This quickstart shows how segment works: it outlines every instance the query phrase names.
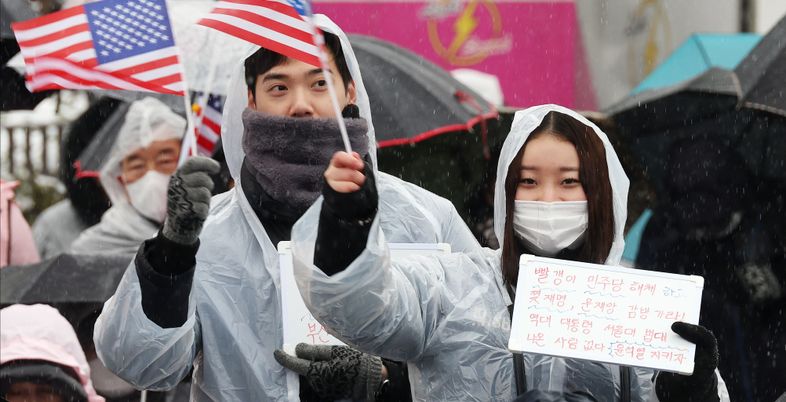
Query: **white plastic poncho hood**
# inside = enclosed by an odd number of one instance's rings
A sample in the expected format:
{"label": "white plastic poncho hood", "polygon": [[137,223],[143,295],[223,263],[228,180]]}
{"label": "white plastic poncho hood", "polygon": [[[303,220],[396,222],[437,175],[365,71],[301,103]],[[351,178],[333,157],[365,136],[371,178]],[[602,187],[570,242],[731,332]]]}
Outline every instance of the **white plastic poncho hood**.
{"label": "white plastic poncho hood", "polygon": [[141,242],[154,235],[158,229],[158,225],[143,216],[131,204],[124,185],[119,180],[122,172],[121,163],[123,159],[139,149],[149,146],[152,142],[173,139],[180,139],[184,135],[186,127],[185,119],[174,112],[162,102],[152,97],[148,97],[131,104],[111,152],[100,171],[100,181],[113,205],[102,217],[100,222],[84,231],[71,246],[71,252],[79,254],[134,254]]}
{"label": "white plastic poncho hood", "polygon": [[186,122],[184,118],[174,112],[162,102],[152,97],[148,97],[132,103],[126,115],[109,156],[100,170],[100,181],[113,204],[125,203],[129,202],[127,194],[123,185],[118,179],[122,175],[121,164],[123,159],[139,149],[149,146],[152,142],[173,139],[181,139],[186,129]]}
{"label": "white plastic poncho hood", "polygon": [[558,105],[548,104],[532,107],[515,113],[511,130],[502,148],[498,164],[495,188],[494,211],[494,231],[501,244],[505,241],[503,234],[506,215],[505,182],[509,167],[529,136],[541,123],[546,115],[553,111],[567,115],[590,127],[596,133],[603,143],[605,151],[612,191],[615,233],[612,245],[606,264],[613,265],[618,265],[624,248],[624,227],[627,216],[627,202],[629,182],[617,155],[607,137],[597,126],[584,117],[574,111]]}
{"label": "white plastic poncho hood", "polygon": [[[228,167],[233,178],[237,181],[240,175],[240,168],[245,154],[242,148],[242,140],[244,129],[242,118],[242,114],[248,104],[247,87],[243,60],[257,51],[261,47],[249,45],[248,51],[238,63],[227,89],[228,94],[224,108],[222,126],[222,142]],[[336,35],[339,39],[347,66],[356,88],[356,104],[360,111],[360,117],[366,120],[368,127],[369,154],[372,160],[372,164],[376,169],[376,144],[375,133],[372,122],[369,98],[364,86],[357,59],[347,36],[335,23],[326,16],[321,14],[313,15],[313,20],[317,27],[323,31]],[[337,131],[336,135],[341,136]]]}
{"label": "white plastic poncho hood", "polygon": [[71,325],[57,310],[47,305],[38,304],[36,305],[13,305],[0,310],[0,320],[3,324],[0,328],[0,364],[18,360],[37,360],[49,362],[72,369],[84,390],[89,402],[103,402],[104,398],[97,394],[92,384],[88,362]]}

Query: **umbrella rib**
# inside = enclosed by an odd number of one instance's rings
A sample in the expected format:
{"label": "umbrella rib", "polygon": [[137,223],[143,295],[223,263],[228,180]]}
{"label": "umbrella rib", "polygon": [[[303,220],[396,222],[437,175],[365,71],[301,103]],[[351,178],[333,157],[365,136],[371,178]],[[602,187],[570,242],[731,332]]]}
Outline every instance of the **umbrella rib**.
{"label": "umbrella rib", "polygon": [[702,57],[707,67],[711,67],[712,65],[711,60],[702,42],[697,39],[695,39],[697,43],[697,46]]}
{"label": "umbrella rib", "polygon": [[742,101],[742,105],[749,108],[754,109],[760,110],[778,115],[786,117],[786,112],[778,108],[764,104],[755,102],[747,101]]}

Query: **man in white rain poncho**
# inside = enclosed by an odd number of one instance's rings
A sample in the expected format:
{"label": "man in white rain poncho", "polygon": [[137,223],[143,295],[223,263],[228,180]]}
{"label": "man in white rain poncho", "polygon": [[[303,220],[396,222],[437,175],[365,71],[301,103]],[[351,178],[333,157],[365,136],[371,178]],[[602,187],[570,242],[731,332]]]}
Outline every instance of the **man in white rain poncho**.
{"label": "man in white rain poncho", "polygon": [[[414,399],[421,401],[501,401],[514,399],[519,391],[516,378],[531,391],[589,395],[599,401],[622,401],[627,391],[631,401],[670,400],[718,401],[719,387],[714,370],[717,366],[717,344],[711,333],[702,327],[677,322],[671,329],[697,345],[695,370],[692,377],[660,372],[653,387],[653,370],[631,369],[591,361],[525,354],[520,369],[514,368],[514,357],[507,349],[519,256],[523,253],[598,263],[618,264],[622,251],[628,180],[606,136],[597,127],[573,111],[554,105],[544,105],[517,112],[499,159],[495,196],[495,235],[504,242],[501,250],[436,256],[420,256],[391,262],[385,233],[379,230],[379,214],[375,214],[373,175],[361,174],[363,164],[346,153],[337,152],[325,174],[328,185],[323,189],[324,198],[313,205],[295,225],[292,237],[296,279],[307,306],[315,318],[345,341],[366,352],[408,363]],[[629,378],[627,387],[621,378]]]}
{"label": "man in white rain poncho", "polygon": [[111,151],[100,172],[100,181],[112,203],[112,207],[105,212],[99,223],[85,230],[71,246],[71,252],[78,254],[134,254],[142,241],[155,235],[164,221],[166,213],[168,183],[171,175],[175,172],[186,125],[185,119],[174,112],[158,99],[148,97],[131,104]]}
{"label": "man in white rain poncho", "polygon": [[[224,112],[223,142],[229,168],[236,183],[235,188],[210,200],[207,173],[218,168],[204,158],[190,158],[172,178],[166,223],[158,236],[145,242],[97,322],[94,337],[99,357],[114,373],[143,389],[169,389],[182,380],[193,367],[192,399],[199,401],[287,401],[286,369],[274,359],[274,352],[283,345],[277,242],[289,239],[291,226],[319,195],[323,182],[323,173],[334,151],[342,148],[339,131],[326,90],[324,73],[312,66],[263,49],[257,49],[234,74]],[[480,250],[477,242],[449,202],[426,191],[380,172],[379,179],[382,227],[389,239],[401,242],[445,242],[462,251]],[[345,118],[353,148],[375,165],[375,143],[369,103],[354,53],[345,34],[325,16],[314,16],[318,26],[328,33],[332,75],[346,115],[361,118]],[[315,389],[318,401],[338,397],[373,398],[382,380],[382,360],[343,348],[345,356],[314,363],[297,360],[308,365],[307,383]]]}

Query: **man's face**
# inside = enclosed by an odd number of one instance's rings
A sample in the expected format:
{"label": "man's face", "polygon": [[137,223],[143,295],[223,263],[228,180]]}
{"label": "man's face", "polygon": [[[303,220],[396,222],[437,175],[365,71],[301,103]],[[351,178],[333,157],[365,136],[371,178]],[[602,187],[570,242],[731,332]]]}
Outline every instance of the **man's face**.
{"label": "man's face", "polygon": [[[322,70],[304,62],[288,58],[285,62],[272,68],[256,78],[255,95],[248,91],[248,106],[258,111],[279,116],[320,118],[335,117],[329,94],[325,75]],[[336,90],[340,109],[356,101],[356,92],[354,82],[345,87],[339,74],[335,61],[331,58],[329,64],[332,81]]]}
{"label": "man's face", "polygon": [[171,175],[175,172],[181,148],[181,144],[179,139],[171,139],[151,142],[149,146],[145,148],[141,148],[124,158],[121,164],[121,177],[123,182],[127,185],[136,181],[145,175],[148,171],[153,170],[157,171],[162,174]]}

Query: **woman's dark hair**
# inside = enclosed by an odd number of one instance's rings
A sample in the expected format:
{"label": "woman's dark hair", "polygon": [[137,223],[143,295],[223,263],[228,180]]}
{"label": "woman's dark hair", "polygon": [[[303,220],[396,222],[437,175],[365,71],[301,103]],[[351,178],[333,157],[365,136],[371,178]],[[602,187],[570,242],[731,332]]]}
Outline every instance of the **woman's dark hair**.
{"label": "woman's dark hair", "polygon": [[[253,95],[255,90],[257,78],[272,68],[285,62],[288,57],[274,51],[262,47],[257,51],[245,60],[245,78],[248,89]],[[326,47],[333,56],[340,76],[346,89],[352,80],[350,72],[346,62],[339,38],[335,35],[330,33],[324,32],[325,43]]]}
{"label": "woman's dark hair", "polygon": [[64,184],[69,198],[79,217],[87,227],[97,224],[106,210],[110,207],[111,203],[103,188],[96,177],[77,177],[78,169],[75,163],[80,157],[83,151],[88,148],[96,135],[116,110],[120,108],[124,102],[110,97],[102,97],[93,103],[86,111],[70,124],[61,145],[59,176]]}
{"label": "woman's dark hair", "polygon": [[516,241],[513,226],[513,218],[515,195],[520,179],[522,158],[528,142],[543,135],[553,135],[571,143],[576,147],[580,164],[579,178],[588,201],[588,224],[585,239],[577,254],[577,260],[592,263],[604,263],[609,254],[615,233],[612,196],[604,145],[591,128],[567,115],[552,111],[546,115],[541,123],[530,135],[509,166],[505,182],[506,217],[503,234],[502,265],[502,273],[506,284],[516,285],[518,276],[519,258],[523,251],[521,245]]}

